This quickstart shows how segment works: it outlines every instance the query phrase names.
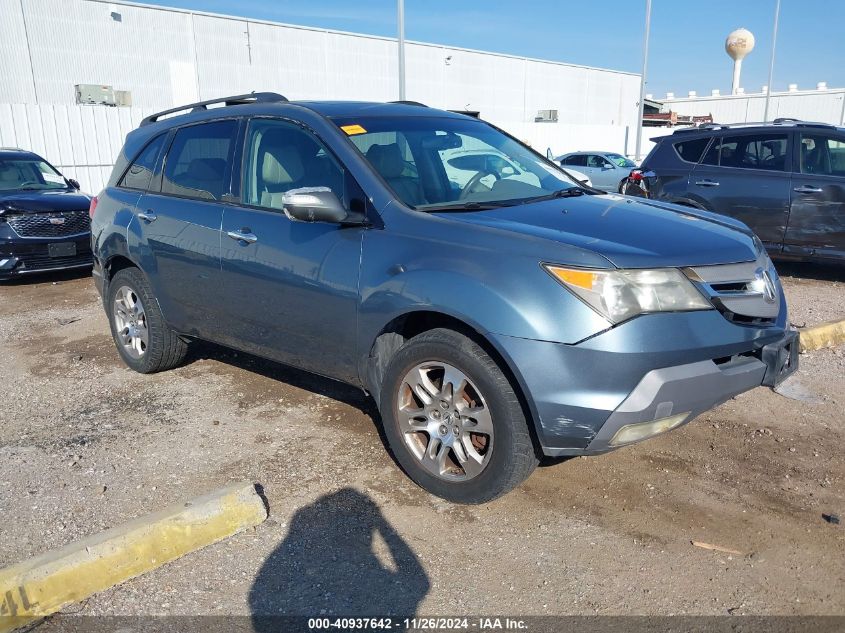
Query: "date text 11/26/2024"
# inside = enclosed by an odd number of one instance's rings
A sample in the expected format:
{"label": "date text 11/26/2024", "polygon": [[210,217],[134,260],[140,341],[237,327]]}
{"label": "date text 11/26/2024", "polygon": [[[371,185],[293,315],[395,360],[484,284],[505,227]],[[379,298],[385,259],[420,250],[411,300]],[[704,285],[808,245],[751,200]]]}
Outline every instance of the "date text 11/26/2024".
{"label": "date text 11/26/2024", "polygon": [[465,617],[447,618],[381,618],[373,617],[371,618],[309,618],[308,623],[309,630],[371,630],[375,629],[388,630],[394,629],[415,631],[480,630],[527,630],[527,625],[523,620],[510,618],[490,617],[469,618]]}

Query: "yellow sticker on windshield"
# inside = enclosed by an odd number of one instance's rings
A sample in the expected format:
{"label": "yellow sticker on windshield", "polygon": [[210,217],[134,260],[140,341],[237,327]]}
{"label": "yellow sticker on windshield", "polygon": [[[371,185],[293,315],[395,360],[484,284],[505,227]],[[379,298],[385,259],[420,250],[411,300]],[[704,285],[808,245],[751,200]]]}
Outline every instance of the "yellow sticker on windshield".
{"label": "yellow sticker on windshield", "polygon": [[347,125],[341,126],[341,129],[348,135],[354,135],[366,133],[366,129],[360,125],[356,124]]}

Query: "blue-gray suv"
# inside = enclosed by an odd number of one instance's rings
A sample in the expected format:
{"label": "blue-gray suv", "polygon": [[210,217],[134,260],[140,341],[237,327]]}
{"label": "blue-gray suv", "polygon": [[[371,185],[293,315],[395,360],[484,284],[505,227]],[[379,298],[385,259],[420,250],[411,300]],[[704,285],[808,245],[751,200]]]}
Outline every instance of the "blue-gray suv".
{"label": "blue-gray suv", "polygon": [[[602,453],[676,428],[725,400],[759,385],[773,386],[797,368],[797,337],[788,327],[787,308],[778,276],[761,243],[742,222],[695,209],[599,192],[571,180],[559,167],[487,122],[411,103],[291,102],[273,93],[256,93],[181,107],[148,117],[128,137],[109,182],[93,204],[92,235],[95,275],[119,354],[128,366],[144,374],[178,366],[193,339],[209,340],[359,386],[375,398],[389,447],[403,470],[424,489],[454,502],[481,503],[503,494],[525,480],[542,457]],[[514,171],[488,170],[486,161],[454,161],[454,156],[480,152],[504,156]]]}

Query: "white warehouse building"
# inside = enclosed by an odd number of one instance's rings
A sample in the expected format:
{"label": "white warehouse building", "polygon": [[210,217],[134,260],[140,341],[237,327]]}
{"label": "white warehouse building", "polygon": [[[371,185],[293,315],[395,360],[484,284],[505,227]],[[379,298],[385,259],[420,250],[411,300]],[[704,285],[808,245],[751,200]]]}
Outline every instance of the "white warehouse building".
{"label": "white warehouse building", "polygon": [[[398,100],[398,51],[395,39],[124,2],[97,0],[0,0],[0,145],[34,149],[93,192],[101,188],[126,133],[148,113],[176,105],[255,90],[279,92],[291,99],[341,99],[383,101]],[[406,42],[406,98],[444,109],[475,112],[543,151],[550,147],[555,154],[578,149],[598,148],[633,154],[636,132],[640,78],[637,74],[417,42]],[[126,106],[78,105],[77,85],[109,86]]]}
{"label": "white warehouse building", "polygon": [[[697,116],[711,114],[715,122],[722,123],[760,122],[764,120],[766,95],[768,88],[764,86],[760,92],[722,95],[719,90],[714,90],[708,95],[699,95],[693,91],[685,97],[677,97],[672,93],[667,94],[663,102],[664,110],[672,110],[682,115]],[[768,116],[768,120],[783,117],[845,126],[845,88],[828,88],[826,82],[819,82],[814,89],[800,90],[797,84],[790,84],[787,91],[771,92]]]}

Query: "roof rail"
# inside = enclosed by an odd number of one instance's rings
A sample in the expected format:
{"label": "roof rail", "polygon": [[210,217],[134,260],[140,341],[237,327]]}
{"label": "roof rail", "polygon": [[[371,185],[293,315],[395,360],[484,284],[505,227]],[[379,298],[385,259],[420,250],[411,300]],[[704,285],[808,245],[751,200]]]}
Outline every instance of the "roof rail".
{"label": "roof rail", "polygon": [[782,117],[777,118],[770,122],[742,122],[730,124],[707,123],[697,126],[678,129],[674,130],[673,134],[679,134],[710,130],[723,129],[739,129],[759,127],[784,126],[830,129],[836,129],[836,125],[820,122],[811,122],[793,118]]}
{"label": "roof rail", "polygon": [[776,125],[791,124],[797,127],[805,127],[818,128],[835,129],[837,125],[821,122],[806,121],[794,118],[781,117],[783,118],[777,118],[773,120],[772,124]]}
{"label": "roof rail", "polygon": [[427,105],[420,102],[409,100],[397,100],[395,101],[391,101],[388,103],[394,104],[398,104],[415,106],[422,107],[428,107]]}
{"label": "roof rail", "polygon": [[0,150],[11,151],[28,151],[19,147],[9,146],[2,146],[4,147],[0,147]]}
{"label": "roof rail", "polygon": [[286,102],[289,100],[282,95],[271,92],[253,92],[247,94],[231,96],[194,103],[181,106],[162,111],[151,115],[143,119],[140,125],[143,126],[154,123],[167,115],[174,114],[188,110],[192,112],[208,110],[207,106],[221,103],[226,106],[247,104],[254,103],[271,103]]}
{"label": "roof rail", "polygon": [[710,122],[699,125],[695,125],[674,130],[674,134],[685,133],[689,133],[710,130],[730,128],[730,125]]}

